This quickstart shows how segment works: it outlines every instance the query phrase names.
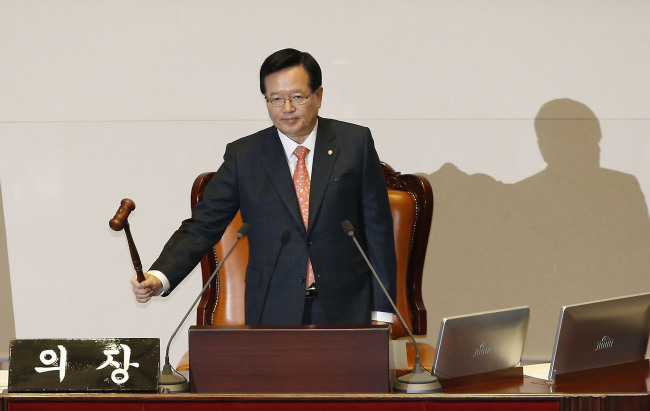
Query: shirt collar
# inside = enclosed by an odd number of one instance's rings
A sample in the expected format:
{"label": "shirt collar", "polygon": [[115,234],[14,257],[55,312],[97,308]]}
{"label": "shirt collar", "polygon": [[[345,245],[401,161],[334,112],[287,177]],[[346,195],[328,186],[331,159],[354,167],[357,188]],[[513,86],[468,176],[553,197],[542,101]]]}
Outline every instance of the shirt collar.
{"label": "shirt collar", "polygon": [[309,149],[309,154],[313,153],[315,146],[317,132],[318,126],[318,120],[313,129],[307,138],[302,144],[298,144],[290,138],[278,130],[278,134],[284,149],[287,159],[290,159],[297,146],[301,145]]}

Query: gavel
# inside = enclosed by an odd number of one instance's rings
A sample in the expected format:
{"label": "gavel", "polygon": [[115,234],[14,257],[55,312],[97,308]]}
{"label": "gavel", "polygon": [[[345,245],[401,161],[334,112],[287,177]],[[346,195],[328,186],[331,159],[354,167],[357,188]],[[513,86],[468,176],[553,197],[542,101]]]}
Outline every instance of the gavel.
{"label": "gavel", "polygon": [[124,229],[127,239],[132,260],[137,276],[138,282],[143,282],[145,279],[142,269],[141,261],[136,247],[131,234],[128,219],[129,214],[135,209],[135,203],[130,199],[126,198],[121,201],[121,203],[115,215],[109,222],[109,227],[115,231],[120,231]]}

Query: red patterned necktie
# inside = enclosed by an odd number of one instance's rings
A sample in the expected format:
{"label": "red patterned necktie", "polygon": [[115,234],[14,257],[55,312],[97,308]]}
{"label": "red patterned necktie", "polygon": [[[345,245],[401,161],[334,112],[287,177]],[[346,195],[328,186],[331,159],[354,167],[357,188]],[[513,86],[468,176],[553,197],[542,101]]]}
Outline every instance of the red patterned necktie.
{"label": "red patterned necktie", "polygon": [[[310,150],[303,146],[298,146],[293,153],[298,159],[293,178],[295,188],[304,225],[306,230],[308,229],[309,211],[310,178],[305,163],[305,157]],[[315,281],[312,265],[310,259],[308,263],[306,287],[310,287]]]}

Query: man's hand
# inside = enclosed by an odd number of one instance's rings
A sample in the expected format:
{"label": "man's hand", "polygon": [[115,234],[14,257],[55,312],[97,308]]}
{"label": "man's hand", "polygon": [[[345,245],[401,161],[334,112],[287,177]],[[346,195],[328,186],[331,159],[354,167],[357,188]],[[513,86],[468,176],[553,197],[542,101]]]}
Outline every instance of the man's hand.
{"label": "man's hand", "polygon": [[144,272],[145,280],[141,284],[137,280],[137,275],[134,275],[130,281],[133,287],[133,291],[137,301],[141,303],[145,303],[149,301],[152,297],[157,295],[161,292],[162,284],[159,279],[152,275]]}

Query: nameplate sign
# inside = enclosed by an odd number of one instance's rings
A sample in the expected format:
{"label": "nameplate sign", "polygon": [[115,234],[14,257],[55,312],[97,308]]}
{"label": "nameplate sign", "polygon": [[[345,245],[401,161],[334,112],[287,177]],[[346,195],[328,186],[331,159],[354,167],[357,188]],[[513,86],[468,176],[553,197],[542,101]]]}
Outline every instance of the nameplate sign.
{"label": "nameplate sign", "polygon": [[15,339],[10,341],[10,356],[8,386],[8,392],[156,392],[158,388],[158,379],[160,356],[160,346],[159,339],[151,338],[118,338],[116,339]]}

